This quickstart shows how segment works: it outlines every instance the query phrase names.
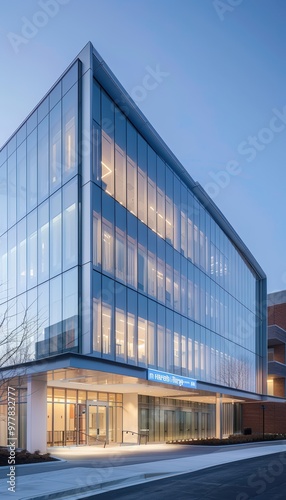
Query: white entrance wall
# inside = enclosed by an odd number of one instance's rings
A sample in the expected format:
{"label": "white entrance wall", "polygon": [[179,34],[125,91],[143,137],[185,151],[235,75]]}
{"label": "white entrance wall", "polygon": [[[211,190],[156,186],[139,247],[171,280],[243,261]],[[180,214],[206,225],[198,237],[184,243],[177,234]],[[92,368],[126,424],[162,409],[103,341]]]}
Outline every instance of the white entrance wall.
{"label": "white entrance wall", "polygon": [[[132,431],[130,432],[123,432],[123,443],[138,443],[138,434],[139,430],[138,425],[138,394],[123,394],[123,431]],[[137,433],[132,435],[132,432]]]}
{"label": "white entrance wall", "polygon": [[27,450],[31,452],[38,450],[42,452],[46,452],[47,442],[47,381],[45,375],[40,375],[36,378],[30,377],[27,382]]}

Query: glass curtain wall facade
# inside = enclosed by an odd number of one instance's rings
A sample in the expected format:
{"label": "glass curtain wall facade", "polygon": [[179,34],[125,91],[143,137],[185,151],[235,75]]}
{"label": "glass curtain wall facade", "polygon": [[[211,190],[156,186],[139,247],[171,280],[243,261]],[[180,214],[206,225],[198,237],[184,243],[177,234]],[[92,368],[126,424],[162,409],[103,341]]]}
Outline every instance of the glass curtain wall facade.
{"label": "glass curtain wall facade", "polygon": [[208,382],[255,392],[258,388],[257,327],[260,323],[257,308],[257,296],[258,278],[241,254],[189,188],[149,145],[94,78],[93,85],[93,166],[92,170],[93,254],[93,352],[100,357],[188,376]]}
{"label": "glass curtain wall facade", "polygon": [[[0,152],[0,318],[7,318],[0,334],[10,336],[9,344],[0,342],[0,360],[12,349],[8,364],[19,365],[28,362],[47,363],[47,372],[57,369],[51,356],[69,353],[71,366],[75,357],[82,370],[92,361],[91,370],[139,378],[148,387],[147,369],[151,368],[195,379],[200,384],[198,402],[179,399],[175,405],[168,396],[168,387],[163,387],[159,398],[140,395],[140,384],[136,385],[137,404],[131,397],[137,416],[136,430],[149,428],[150,440],[163,440],[166,432],[173,438],[198,430],[198,437],[215,433],[215,399],[209,404],[200,402],[205,390],[221,394],[225,386],[234,391],[263,392],[265,373],[263,293],[265,284],[264,273],[212,202],[207,203],[194,182],[146,121],[89,43]],[[98,392],[90,383],[90,391],[98,394],[90,401],[88,393],[70,385],[51,389],[48,381],[48,442],[88,444],[88,435],[100,421],[109,440],[119,440],[124,423],[114,409],[122,395],[122,406],[128,390],[124,391],[124,381],[114,400],[113,393]],[[239,411],[225,405],[223,421],[225,432],[240,425]],[[23,338],[23,317],[29,334]],[[80,423],[82,436],[74,433]],[[23,402],[20,415],[25,415]]]}
{"label": "glass curtain wall facade", "polygon": [[[0,258],[1,294],[0,317],[6,316],[7,331],[15,331],[9,345],[2,345],[1,349],[11,349],[11,342],[19,346],[10,362],[15,364],[67,351],[79,351],[79,313],[78,309],[79,291],[79,213],[78,206],[79,192],[78,151],[80,86],[79,79],[80,63],[76,62],[1,151],[0,158]],[[30,333],[23,338],[22,322],[24,317]]]}

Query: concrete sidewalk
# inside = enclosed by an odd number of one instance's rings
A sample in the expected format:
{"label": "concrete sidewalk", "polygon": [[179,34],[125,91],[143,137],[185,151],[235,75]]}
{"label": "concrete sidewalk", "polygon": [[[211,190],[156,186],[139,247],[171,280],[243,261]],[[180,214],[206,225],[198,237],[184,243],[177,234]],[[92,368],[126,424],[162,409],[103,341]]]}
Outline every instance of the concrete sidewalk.
{"label": "concrete sidewalk", "polygon": [[[278,453],[286,453],[286,444],[276,444],[270,445],[262,445],[258,447],[247,447],[243,445],[238,449],[233,450],[229,448],[225,451],[220,450],[207,454],[175,459],[121,466],[112,465],[112,459],[109,466],[104,468],[78,467],[49,472],[47,467],[45,472],[18,477],[16,468],[16,485],[15,492],[8,491],[7,479],[0,480],[0,494],[1,500],[11,499],[18,500],[51,500],[56,498],[81,499],[92,494],[97,494],[126,486],[186,473],[193,472],[207,468],[232,462]],[[10,469],[5,467],[8,473]]]}

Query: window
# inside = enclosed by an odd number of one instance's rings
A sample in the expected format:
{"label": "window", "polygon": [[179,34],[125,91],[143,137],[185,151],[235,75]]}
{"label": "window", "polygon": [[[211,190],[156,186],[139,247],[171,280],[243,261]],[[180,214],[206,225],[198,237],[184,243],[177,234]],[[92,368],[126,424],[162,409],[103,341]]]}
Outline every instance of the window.
{"label": "window", "polygon": [[173,216],[173,191],[174,179],[174,175],[170,168],[167,168],[166,173],[166,241],[169,243],[173,245],[174,240],[173,225],[174,227]]}
{"label": "window", "polygon": [[8,158],[8,228],[12,226],[16,221],[16,154],[15,152]]}
{"label": "window", "polygon": [[126,210],[122,207],[116,203],[116,217],[115,240],[115,273],[117,278],[125,282],[126,278]]}
{"label": "window", "polygon": [[49,278],[49,207],[48,200],[39,206],[38,211],[38,281],[43,282]]}
{"label": "window", "polygon": [[147,225],[147,164],[147,144],[143,138],[138,134],[138,218]]}
{"label": "window", "polygon": [[0,168],[0,187],[1,185],[0,192],[0,209],[1,213],[0,222],[0,234],[4,233],[7,229],[7,163],[4,163]]}
{"label": "window", "polygon": [[100,268],[101,266],[101,190],[97,186],[93,186],[93,266]]}
{"label": "window", "polygon": [[166,168],[164,162],[157,156],[157,231],[159,235],[163,238],[165,238],[165,224],[166,226],[165,219],[165,182]]}
{"label": "window", "polygon": [[140,222],[138,224],[138,290],[147,293],[147,278],[148,274],[147,261],[147,227]]}
{"label": "window", "polygon": [[138,361],[139,365],[145,366],[147,362],[147,299],[144,297],[140,297],[140,299],[138,302]]}
{"label": "window", "polygon": [[50,350],[50,354],[62,352],[63,348],[62,339],[62,275],[50,280],[50,324],[49,328]]}
{"label": "window", "polygon": [[37,163],[37,128],[27,137],[27,211],[29,211],[35,207],[37,203],[37,170],[38,172]]}
{"label": "window", "polygon": [[152,297],[156,298],[156,263],[156,234],[148,228],[148,295],[152,296]]}
{"label": "window", "polygon": [[101,354],[101,276],[98,272],[93,272],[93,350]]}
{"label": "window", "polygon": [[182,184],[181,185],[181,253],[185,256],[187,256],[188,231],[188,216],[187,197],[187,191],[186,187]]}
{"label": "window", "polygon": [[127,334],[128,358],[128,362],[136,362],[137,360],[136,351],[137,353],[137,295],[134,291],[127,289],[127,312],[128,310],[127,319]]}
{"label": "window", "polygon": [[38,202],[42,201],[48,196],[49,192],[49,118],[48,116],[38,125],[38,189]]}
{"label": "window", "polygon": [[130,286],[137,288],[137,219],[127,212],[127,281]]}
{"label": "window", "polygon": [[112,354],[112,350],[114,331],[114,281],[104,276],[102,278],[102,289],[104,292],[102,296],[102,316],[101,320],[102,330],[102,353],[104,357],[110,357]]}
{"label": "window", "polygon": [[66,270],[73,266],[77,264],[78,260],[78,224],[77,201],[77,183],[76,179],[66,184],[63,189],[63,270]]}
{"label": "window", "polygon": [[30,213],[27,219],[27,280],[28,288],[31,288],[37,284],[37,211],[35,210]]}
{"label": "window", "polygon": [[64,180],[66,180],[72,176],[75,173],[77,165],[77,105],[77,96],[78,88],[75,84],[67,93],[63,98],[62,102],[63,118],[63,172]]}
{"label": "window", "polygon": [[166,280],[165,271],[165,242],[160,238],[158,238],[157,243],[157,298],[159,302],[165,303],[165,278]]}
{"label": "window", "polygon": [[156,213],[157,209],[156,200],[156,155],[154,151],[148,146],[148,225],[152,230],[156,231]]}
{"label": "window", "polygon": [[60,273],[62,269],[62,218],[61,195],[61,191],[57,191],[50,199],[50,276],[54,276]]}
{"label": "window", "polygon": [[174,247],[177,251],[181,251],[181,216],[180,203],[181,205],[180,198],[180,181],[174,175]]}
{"label": "window", "polygon": [[164,370],[165,368],[165,354],[166,356],[165,350],[166,346],[165,331],[165,310],[163,306],[158,305],[158,309],[157,312],[158,316],[157,321],[158,322],[157,327],[157,342],[158,348],[157,346],[158,360],[158,368]]}
{"label": "window", "polygon": [[115,354],[117,360],[126,361],[126,288],[122,285],[117,284],[116,287],[116,291],[115,298],[116,302],[115,317]]}
{"label": "window", "polygon": [[22,219],[17,225],[17,293],[20,294],[26,290],[26,271],[27,267],[26,262],[26,220]]}
{"label": "window", "polygon": [[157,322],[156,307],[156,303],[148,298],[148,365],[151,366],[156,367],[155,362],[157,354],[156,353],[156,326]]}
{"label": "window", "polygon": [[26,141],[24,141],[17,150],[17,220],[20,220],[26,213]]}
{"label": "window", "polygon": [[108,196],[103,193],[102,200],[102,269],[110,274],[114,274],[114,200]]}
{"label": "window", "polygon": [[75,268],[63,274],[63,349],[69,350],[72,349],[78,345],[78,270],[79,269]]}
{"label": "window", "polygon": [[101,93],[102,101],[102,168],[102,173],[101,177],[102,181],[102,185],[106,192],[112,196],[114,195],[114,104],[104,92]]}
{"label": "window", "polygon": [[173,291],[174,285],[174,268],[173,270],[174,262],[174,253],[173,249],[170,245],[166,245],[166,305],[172,308],[173,307],[174,289]]}
{"label": "window", "polygon": [[133,126],[127,121],[127,207],[129,211],[137,216],[137,133]]}
{"label": "window", "polygon": [[62,160],[61,143],[61,102],[59,102],[52,110],[50,113],[50,187],[52,192],[56,190],[61,184],[61,164]]}
{"label": "window", "polygon": [[121,204],[126,207],[126,119],[124,115],[116,107],[115,120],[115,196],[117,201]]}

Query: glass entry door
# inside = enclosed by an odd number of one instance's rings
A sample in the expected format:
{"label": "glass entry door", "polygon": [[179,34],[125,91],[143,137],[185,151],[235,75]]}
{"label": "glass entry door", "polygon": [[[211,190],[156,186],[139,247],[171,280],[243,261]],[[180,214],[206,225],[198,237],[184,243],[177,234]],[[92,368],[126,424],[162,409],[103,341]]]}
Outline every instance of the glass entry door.
{"label": "glass entry door", "polygon": [[106,404],[102,403],[88,402],[88,444],[93,444],[97,439],[101,441],[108,441],[108,407]]}

